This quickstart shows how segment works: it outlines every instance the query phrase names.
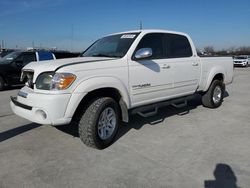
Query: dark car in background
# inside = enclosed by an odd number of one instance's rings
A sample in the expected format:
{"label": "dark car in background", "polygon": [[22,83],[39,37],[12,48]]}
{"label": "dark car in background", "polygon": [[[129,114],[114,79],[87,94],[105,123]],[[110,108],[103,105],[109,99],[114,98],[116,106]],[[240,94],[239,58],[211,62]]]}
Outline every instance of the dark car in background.
{"label": "dark car in background", "polygon": [[1,49],[0,52],[0,59],[1,59],[5,56],[14,51],[16,50],[12,49]]}
{"label": "dark car in background", "polygon": [[66,58],[70,58],[79,56],[79,53],[73,53],[65,51],[54,51],[40,50],[36,50],[32,49],[34,50],[22,51],[14,51],[5,56],[0,59],[0,91],[7,87],[7,86],[11,86],[15,85],[24,84],[24,83],[20,81],[21,74],[21,70],[24,66],[33,61],[40,61],[58,59]]}
{"label": "dark car in background", "polygon": [[77,57],[81,54],[76,52],[61,51],[50,51],[55,55],[56,59],[70,58]]}
{"label": "dark car in background", "polygon": [[20,80],[21,73],[21,69],[27,64],[33,61],[41,61],[55,59],[55,55],[53,53],[44,51],[15,51],[13,52],[12,52],[0,59],[0,91],[4,89],[6,86],[10,86],[14,85],[23,84]]}

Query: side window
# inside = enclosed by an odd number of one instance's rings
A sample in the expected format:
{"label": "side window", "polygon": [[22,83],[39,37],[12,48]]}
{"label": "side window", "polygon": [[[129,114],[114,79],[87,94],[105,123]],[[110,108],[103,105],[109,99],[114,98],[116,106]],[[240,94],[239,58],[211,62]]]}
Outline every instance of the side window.
{"label": "side window", "polygon": [[35,53],[26,53],[24,54],[23,55],[23,66],[24,66],[29,63],[33,61],[36,61],[36,58]]}
{"label": "side window", "polygon": [[167,53],[167,57],[169,58],[173,58],[188,57],[192,56],[192,50],[190,44],[188,40],[185,36],[174,34],[166,34],[166,39]]}
{"label": "side window", "polygon": [[136,49],[136,51],[142,48],[151,48],[153,53],[153,57],[152,55],[151,59],[159,59],[164,58],[163,41],[163,34],[159,33],[152,33],[150,34],[146,34],[141,40],[138,45]]}

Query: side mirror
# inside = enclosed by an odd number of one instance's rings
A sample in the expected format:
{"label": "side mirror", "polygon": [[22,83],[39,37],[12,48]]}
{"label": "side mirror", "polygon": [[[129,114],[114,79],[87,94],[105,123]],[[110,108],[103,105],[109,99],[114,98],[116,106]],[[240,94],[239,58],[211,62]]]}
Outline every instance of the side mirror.
{"label": "side mirror", "polygon": [[151,57],[153,54],[152,49],[150,48],[143,48],[139,49],[138,51],[136,51],[135,55],[135,59],[143,59]]}

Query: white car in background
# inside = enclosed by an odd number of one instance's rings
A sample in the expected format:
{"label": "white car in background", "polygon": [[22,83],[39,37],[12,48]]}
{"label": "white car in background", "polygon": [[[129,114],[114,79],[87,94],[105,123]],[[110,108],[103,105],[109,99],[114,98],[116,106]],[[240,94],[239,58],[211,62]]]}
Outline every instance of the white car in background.
{"label": "white car in background", "polygon": [[247,67],[249,63],[249,56],[235,56],[233,62],[234,60],[234,66],[238,66]]}

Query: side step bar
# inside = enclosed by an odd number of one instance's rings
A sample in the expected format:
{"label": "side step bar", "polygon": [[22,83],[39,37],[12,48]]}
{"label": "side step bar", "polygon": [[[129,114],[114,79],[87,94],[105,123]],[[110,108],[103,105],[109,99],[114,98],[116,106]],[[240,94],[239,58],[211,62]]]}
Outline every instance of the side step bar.
{"label": "side step bar", "polygon": [[184,101],[180,103],[176,103],[170,104],[176,108],[181,108],[187,106],[187,100]]}
{"label": "side step bar", "polygon": [[166,106],[171,105],[177,108],[181,108],[187,105],[187,101],[190,100],[194,99],[194,95],[190,95],[188,96],[179,98],[171,100],[169,100],[152,104],[147,105],[140,107],[132,109],[131,108],[130,114],[138,114],[142,116],[143,117],[149,117],[157,114],[159,108],[162,107]]}
{"label": "side step bar", "polygon": [[143,111],[145,112],[137,112],[139,115],[146,118],[146,117],[150,117],[156,115],[158,112],[158,107],[154,107],[156,108],[152,110],[154,111],[148,112]]}

